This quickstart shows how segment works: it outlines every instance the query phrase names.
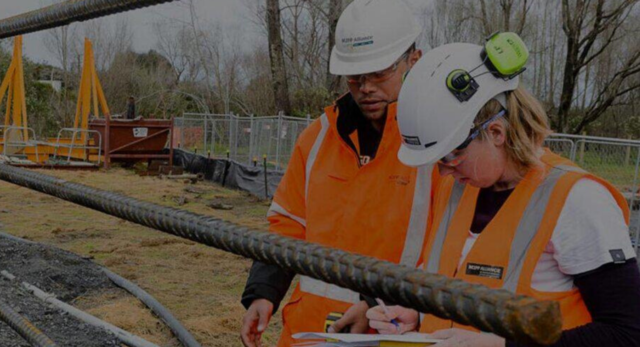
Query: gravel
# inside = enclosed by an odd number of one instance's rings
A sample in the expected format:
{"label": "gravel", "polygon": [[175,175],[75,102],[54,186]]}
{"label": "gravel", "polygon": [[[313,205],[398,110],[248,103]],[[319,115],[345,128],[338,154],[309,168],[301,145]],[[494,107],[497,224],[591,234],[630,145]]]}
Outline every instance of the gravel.
{"label": "gravel", "polygon": [[[55,294],[62,301],[70,303],[78,297],[117,289],[95,264],[71,253],[43,245],[18,242],[0,236],[0,270],[6,270],[16,276],[17,280],[30,283],[49,293]],[[39,329],[61,347],[76,347],[121,346],[121,342],[112,334],[81,322],[63,312],[49,306],[21,288],[16,281],[9,281],[0,277],[0,298],[15,310],[29,320]],[[15,347],[30,346],[5,324],[0,321],[0,346]]]}

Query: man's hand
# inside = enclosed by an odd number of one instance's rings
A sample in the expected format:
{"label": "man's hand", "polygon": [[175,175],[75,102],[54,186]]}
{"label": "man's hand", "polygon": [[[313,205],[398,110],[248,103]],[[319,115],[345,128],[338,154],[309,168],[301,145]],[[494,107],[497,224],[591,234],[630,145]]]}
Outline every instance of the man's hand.
{"label": "man's hand", "polygon": [[254,300],[243,317],[243,325],[241,331],[241,338],[242,342],[245,347],[261,347],[261,337],[269,322],[273,312],[273,304],[269,301],[265,299]]}
{"label": "man's hand", "polygon": [[440,330],[433,333],[430,337],[437,339],[441,339],[445,340],[435,345],[435,346],[440,347],[466,346],[471,347],[504,347],[506,343],[504,339],[498,336],[492,334],[478,333],[455,328],[451,329]]}
{"label": "man's hand", "polygon": [[[367,311],[366,315],[369,320],[370,327],[377,330],[381,334],[404,334],[404,333],[416,330],[419,322],[419,313],[415,310],[398,306],[389,306],[387,315],[381,306],[376,306]],[[392,320],[396,321],[397,325],[393,324]]]}
{"label": "man's hand", "polygon": [[344,313],[343,317],[336,321],[328,330],[329,333],[338,333],[347,327],[348,333],[366,333],[368,329],[368,320],[366,317],[366,313],[369,307],[365,301],[360,301],[360,302],[352,306]]}

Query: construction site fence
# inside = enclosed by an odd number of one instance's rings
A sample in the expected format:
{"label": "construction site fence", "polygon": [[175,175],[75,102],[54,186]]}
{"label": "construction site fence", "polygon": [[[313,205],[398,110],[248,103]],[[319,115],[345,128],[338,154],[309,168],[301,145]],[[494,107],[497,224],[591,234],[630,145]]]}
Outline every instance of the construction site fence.
{"label": "construction site fence", "polygon": [[554,134],[546,140],[545,145],[554,152],[570,159],[584,169],[612,183],[624,196],[629,206],[631,212],[629,229],[631,238],[637,253],[640,249],[639,239],[640,235],[640,193],[639,189],[640,181],[639,173],[640,169],[640,141],[636,140],[565,134]]}
{"label": "construction site fence", "polygon": [[174,147],[220,159],[228,159],[251,166],[257,162],[261,164],[266,156],[269,171],[284,172],[286,168],[298,137],[312,122],[310,115],[304,118],[286,116],[282,114],[271,116],[243,116],[219,114],[206,114],[186,113],[181,117],[175,117],[174,122]]}
{"label": "construction site fence", "polygon": [[[261,164],[266,156],[268,172],[283,172],[286,168],[298,137],[307,126],[313,121],[310,116],[303,118],[280,115],[265,117],[212,114],[185,113],[182,117],[175,117],[174,146],[183,150],[209,157],[226,159],[250,166],[255,166],[256,162]],[[637,253],[640,247],[639,241],[640,235],[640,176],[640,141],[634,140],[555,133],[548,137],[545,143],[552,151],[570,159],[586,170],[607,180],[620,190],[625,197],[631,210],[630,235]]]}

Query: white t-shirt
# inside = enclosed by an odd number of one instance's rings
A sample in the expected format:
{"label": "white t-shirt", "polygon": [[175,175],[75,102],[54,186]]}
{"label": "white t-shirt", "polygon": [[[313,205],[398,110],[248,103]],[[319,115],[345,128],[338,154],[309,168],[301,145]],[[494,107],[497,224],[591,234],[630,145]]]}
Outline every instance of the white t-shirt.
{"label": "white t-shirt", "polygon": [[[589,179],[581,179],[572,188],[562,210],[550,241],[547,245],[536,266],[532,279],[532,287],[537,290],[547,292],[560,292],[570,290],[574,288],[572,275],[584,273],[598,268],[603,265],[614,261],[611,251],[622,250],[626,259],[636,258],[636,254],[631,244],[628,227],[625,223],[622,211],[609,191],[601,184]],[[464,245],[459,266],[461,266],[479,235],[469,231],[469,235]]]}

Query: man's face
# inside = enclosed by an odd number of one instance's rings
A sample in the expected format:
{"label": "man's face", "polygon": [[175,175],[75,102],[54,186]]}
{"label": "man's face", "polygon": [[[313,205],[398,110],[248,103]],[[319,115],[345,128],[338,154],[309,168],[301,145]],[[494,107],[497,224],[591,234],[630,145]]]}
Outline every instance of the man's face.
{"label": "man's face", "polygon": [[351,93],[366,119],[370,121],[377,121],[382,119],[386,114],[387,108],[389,104],[396,101],[398,97],[402,83],[403,76],[418,60],[421,56],[421,50],[416,50],[403,56],[389,68],[379,72],[358,76],[347,76],[349,89]]}

